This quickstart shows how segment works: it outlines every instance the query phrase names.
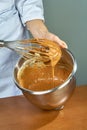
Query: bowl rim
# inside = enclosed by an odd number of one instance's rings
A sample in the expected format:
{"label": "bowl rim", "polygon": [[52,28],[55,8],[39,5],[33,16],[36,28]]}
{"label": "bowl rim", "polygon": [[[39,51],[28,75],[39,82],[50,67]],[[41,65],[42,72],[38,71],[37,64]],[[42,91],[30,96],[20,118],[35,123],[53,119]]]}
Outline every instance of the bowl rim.
{"label": "bowl rim", "polygon": [[[46,90],[42,91],[35,91],[27,89],[19,85],[15,78],[15,76],[14,72],[16,68],[17,64],[16,65],[13,71],[13,78],[14,82],[18,88],[24,91],[28,92],[33,95],[40,95],[47,94],[53,92],[57,90],[59,90],[66,86],[72,78],[76,72],[77,70],[77,63],[75,58],[71,51],[68,49],[64,48],[69,54],[71,57],[74,64],[73,67],[72,72],[65,81],[64,83],[51,89]],[[21,58],[20,57],[18,61],[20,61]],[[17,61],[17,63],[18,63],[18,62]]]}

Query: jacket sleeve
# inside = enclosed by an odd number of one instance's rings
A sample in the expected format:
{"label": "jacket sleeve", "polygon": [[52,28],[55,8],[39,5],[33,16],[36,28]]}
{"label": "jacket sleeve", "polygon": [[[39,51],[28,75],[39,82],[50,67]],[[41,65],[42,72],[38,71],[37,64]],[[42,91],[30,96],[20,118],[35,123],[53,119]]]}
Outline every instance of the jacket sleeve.
{"label": "jacket sleeve", "polygon": [[44,20],[44,12],[42,0],[16,0],[16,3],[15,4],[20,16],[22,22],[25,27],[25,23],[28,21],[36,19],[40,19]]}

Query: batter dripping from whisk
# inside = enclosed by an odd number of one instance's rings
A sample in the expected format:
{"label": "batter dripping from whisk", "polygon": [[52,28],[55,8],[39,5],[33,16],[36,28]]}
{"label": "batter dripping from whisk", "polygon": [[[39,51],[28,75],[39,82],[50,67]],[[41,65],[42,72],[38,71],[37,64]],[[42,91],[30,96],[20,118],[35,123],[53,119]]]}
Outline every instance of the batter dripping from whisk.
{"label": "batter dripping from whisk", "polygon": [[[46,51],[42,50],[44,53],[44,55],[43,55],[40,53],[39,54],[37,48],[35,52],[35,49],[30,51],[34,54],[34,57],[31,58],[24,62],[24,63],[20,69],[17,76],[20,86],[25,87],[23,88],[28,88],[28,89],[36,91],[47,90],[52,88],[56,86],[61,84],[67,77],[68,73],[64,73],[66,72],[66,68],[59,68],[57,64],[61,57],[62,53],[61,48],[55,43],[51,41],[44,39],[32,39],[28,41],[27,39],[26,44],[27,42],[36,43],[42,46],[49,51]],[[49,58],[48,62],[47,60],[45,61],[43,56],[45,55],[46,56],[50,57]],[[60,77],[60,72],[62,75],[62,77]]]}

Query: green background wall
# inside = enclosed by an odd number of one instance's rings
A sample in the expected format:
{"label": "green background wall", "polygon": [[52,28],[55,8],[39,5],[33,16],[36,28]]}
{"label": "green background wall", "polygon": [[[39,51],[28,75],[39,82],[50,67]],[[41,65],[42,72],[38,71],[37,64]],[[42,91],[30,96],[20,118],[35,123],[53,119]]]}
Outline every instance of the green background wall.
{"label": "green background wall", "polygon": [[44,5],[45,19],[46,24],[49,30],[57,35],[67,43],[68,45],[69,50],[73,53],[77,61],[78,67],[76,75],[77,83],[79,85],[83,84],[87,84],[87,0],[43,0]]}

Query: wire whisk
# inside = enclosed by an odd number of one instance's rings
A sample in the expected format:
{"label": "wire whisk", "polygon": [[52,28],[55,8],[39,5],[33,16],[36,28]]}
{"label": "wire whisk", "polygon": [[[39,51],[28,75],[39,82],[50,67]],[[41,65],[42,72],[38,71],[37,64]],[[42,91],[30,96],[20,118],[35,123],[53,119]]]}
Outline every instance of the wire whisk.
{"label": "wire whisk", "polygon": [[53,61],[52,64],[54,65],[58,62],[61,57],[62,54],[61,49],[56,43],[46,39],[25,39],[27,40],[12,41],[4,41],[0,40],[0,47],[6,47],[16,52],[21,55],[26,59],[30,59],[31,58],[36,57],[37,60],[42,60],[44,62]]}

